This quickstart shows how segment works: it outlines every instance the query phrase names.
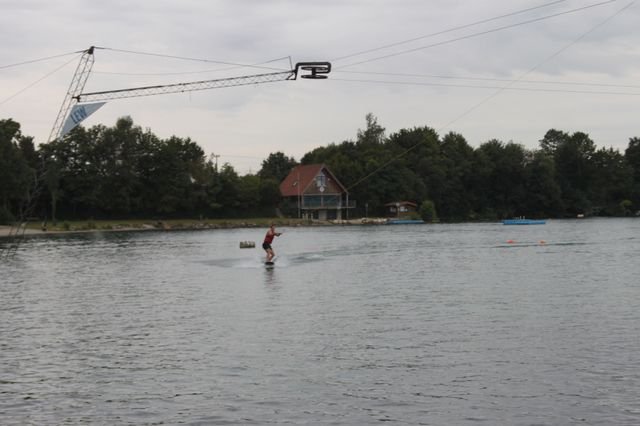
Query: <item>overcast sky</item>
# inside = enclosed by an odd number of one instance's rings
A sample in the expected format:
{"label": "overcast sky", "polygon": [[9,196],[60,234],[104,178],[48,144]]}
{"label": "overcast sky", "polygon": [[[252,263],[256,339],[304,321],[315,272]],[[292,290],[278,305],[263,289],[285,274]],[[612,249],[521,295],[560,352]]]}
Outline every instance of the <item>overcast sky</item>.
{"label": "overcast sky", "polygon": [[[366,113],[373,113],[389,135],[403,128],[430,126],[443,135],[450,131],[462,134],[474,148],[493,138],[534,148],[548,129],[588,132],[598,147],[626,148],[629,138],[640,135],[640,6],[633,1],[575,0],[315,0],[156,0],[152,1],[0,0],[0,118],[11,118],[21,123],[23,134],[35,137],[37,143],[46,142],[78,63],[79,55],[70,55],[16,66],[23,62],[79,51],[95,46],[107,48],[95,50],[95,63],[84,92],[249,75],[290,69],[290,61],[331,61],[333,68],[328,80],[298,80],[111,101],[83,123],[86,127],[98,124],[113,126],[118,117],[131,116],[136,124],[164,138],[174,135],[193,138],[208,154],[218,154],[220,163],[228,162],[241,174],[257,171],[268,154],[279,151],[298,160],[307,152],[319,146],[355,139],[358,129],[364,129]],[[239,68],[218,62],[259,66]]]}

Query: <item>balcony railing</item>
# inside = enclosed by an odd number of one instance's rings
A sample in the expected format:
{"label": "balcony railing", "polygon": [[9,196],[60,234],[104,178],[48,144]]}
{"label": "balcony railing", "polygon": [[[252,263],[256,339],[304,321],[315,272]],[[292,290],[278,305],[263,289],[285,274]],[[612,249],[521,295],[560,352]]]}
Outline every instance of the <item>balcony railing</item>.
{"label": "balcony railing", "polygon": [[356,208],[356,200],[349,200],[348,203],[339,196],[303,196],[301,200],[301,205],[299,206],[303,209],[333,209]]}

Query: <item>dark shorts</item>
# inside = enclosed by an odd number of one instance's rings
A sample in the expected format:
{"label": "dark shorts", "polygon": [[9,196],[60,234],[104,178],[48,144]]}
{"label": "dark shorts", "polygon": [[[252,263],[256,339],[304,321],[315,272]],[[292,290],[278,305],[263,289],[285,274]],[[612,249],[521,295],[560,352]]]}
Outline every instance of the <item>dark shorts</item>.
{"label": "dark shorts", "polygon": [[262,246],[263,249],[266,250],[270,249],[272,248],[270,244],[266,243],[263,243]]}

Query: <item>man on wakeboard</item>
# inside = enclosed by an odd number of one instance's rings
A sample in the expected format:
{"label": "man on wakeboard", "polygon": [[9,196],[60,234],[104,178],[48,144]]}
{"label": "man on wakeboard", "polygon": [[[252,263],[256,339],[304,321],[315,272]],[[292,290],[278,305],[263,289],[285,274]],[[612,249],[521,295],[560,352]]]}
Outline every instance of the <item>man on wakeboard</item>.
{"label": "man on wakeboard", "polygon": [[275,256],[275,254],[270,244],[273,242],[274,237],[282,235],[280,233],[276,232],[274,223],[271,223],[270,227],[265,236],[264,241],[262,245],[263,249],[265,250],[267,254],[266,259],[266,263],[270,263]]}

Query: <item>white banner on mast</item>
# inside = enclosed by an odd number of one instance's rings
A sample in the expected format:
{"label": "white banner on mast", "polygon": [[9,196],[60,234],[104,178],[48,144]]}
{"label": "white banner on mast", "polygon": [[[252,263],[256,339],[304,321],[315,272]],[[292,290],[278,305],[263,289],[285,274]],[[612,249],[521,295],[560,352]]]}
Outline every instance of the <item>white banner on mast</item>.
{"label": "white banner on mast", "polygon": [[75,127],[105,104],[107,102],[96,102],[98,103],[78,104],[74,105],[69,115],[66,120],[59,137],[61,138],[65,135]]}

